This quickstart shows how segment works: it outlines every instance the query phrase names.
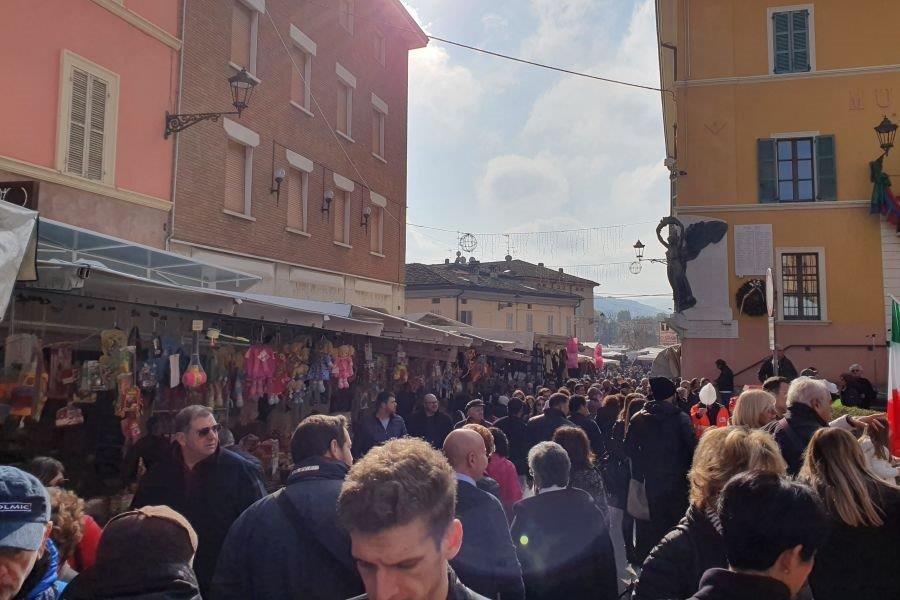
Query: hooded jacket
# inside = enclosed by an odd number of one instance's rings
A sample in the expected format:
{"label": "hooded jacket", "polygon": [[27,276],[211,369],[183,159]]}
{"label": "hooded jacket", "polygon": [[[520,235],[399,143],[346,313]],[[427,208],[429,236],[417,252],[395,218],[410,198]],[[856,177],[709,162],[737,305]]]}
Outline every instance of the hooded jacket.
{"label": "hooded jacket", "polygon": [[[239,600],[344,599],[363,592],[363,587],[350,552],[350,539],[336,521],[337,498],[349,467],[342,462],[321,457],[312,457],[299,463],[289,477],[285,488],[262,499],[245,511],[233,525],[224,544],[212,584],[213,598],[217,600]],[[303,523],[293,523],[278,503],[278,494],[285,494],[303,519]]]}
{"label": "hooded jacket", "polygon": [[21,589],[13,600],[56,600],[59,596],[60,587],[63,585],[58,582],[57,574],[59,566],[59,553],[54,543],[48,539],[45,543],[45,553],[35,564],[23,583]]}
{"label": "hooded jacket", "polygon": [[203,595],[207,595],[221,547],[230,527],[243,511],[265,494],[260,471],[252,464],[236,454],[226,449],[219,448],[214,454],[196,465],[189,471],[184,465],[179,448],[168,461],[157,464],[142,478],[132,503],[132,509],[150,505],[166,505],[185,516],[197,533],[199,544],[193,566]]}
{"label": "hooded jacket", "polygon": [[786,585],[774,579],[767,577],[734,572],[716,568],[706,572],[701,581],[699,590],[688,600],[791,600],[790,590]]}
{"label": "hooded jacket", "polygon": [[62,600],[201,600],[198,584],[194,572],[188,564],[162,563],[154,565],[137,565],[138,570],[130,570],[126,568],[115,568],[101,569],[95,566],[76,577],[66,588],[62,596]]}

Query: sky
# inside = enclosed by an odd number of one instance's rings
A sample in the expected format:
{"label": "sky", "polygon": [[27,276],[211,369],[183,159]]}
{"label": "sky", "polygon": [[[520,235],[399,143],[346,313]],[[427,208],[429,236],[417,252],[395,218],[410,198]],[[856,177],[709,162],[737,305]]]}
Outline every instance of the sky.
{"label": "sky", "polygon": [[[655,239],[655,223],[668,212],[668,173],[663,164],[665,153],[659,93],[562,74],[431,41],[428,47],[409,53],[408,222],[450,230],[442,231],[411,226],[407,227],[407,262],[437,263],[454,256],[459,247],[459,232],[528,232],[603,227],[593,233],[511,236],[509,252],[516,258],[538,262],[601,282],[596,294],[670,294],[664,266],[645,262],[639,275],[630,274],[627,264],[634,259],[633,243],[639,238],[647,245],[645,257],[662,257],[663,249]],[[427,33],[474,46],[572,70],[652,86],[659,85],[653,0],[402,0]],[[501,260],[508,250],[503,236],[479,236],[480,245],[470,254],[481,260]],[[671,298],[635,298],[659,306],[671,305]]]}

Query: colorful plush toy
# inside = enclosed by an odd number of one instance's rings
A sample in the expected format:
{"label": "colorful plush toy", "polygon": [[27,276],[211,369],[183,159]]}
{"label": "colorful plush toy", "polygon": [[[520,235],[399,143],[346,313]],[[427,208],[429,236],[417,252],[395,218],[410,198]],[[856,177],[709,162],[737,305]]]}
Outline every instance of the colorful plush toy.
{"label": "colorful plush toy", "polygon": [[249,393],[252,398],[256,399],[265,394],[270,385],[276,369],[276,354],[270,346],[264,344],[251,346],[245,355],[245,371],[250,387]]}
{"label": "colorful plush toy", "polygon": [[338,389],[349,389],[349,380],[354,374],[354,365],[353,360],[354,350],[353,346],[344,344],[338,347],[336,352],[337,357],[334,361],[334,365],[332,373],[338,380]]}
{"label": "colorful plush toy", "polygon": [[327,339],[322,338],[317,345],[314,353],[311,359],[311,364],[309,374],[309,379],[315,389],[320,393],[325,393],[325,381],[330,381],[332,370],[334,366],[331,354],[333,347],[331,343]]}

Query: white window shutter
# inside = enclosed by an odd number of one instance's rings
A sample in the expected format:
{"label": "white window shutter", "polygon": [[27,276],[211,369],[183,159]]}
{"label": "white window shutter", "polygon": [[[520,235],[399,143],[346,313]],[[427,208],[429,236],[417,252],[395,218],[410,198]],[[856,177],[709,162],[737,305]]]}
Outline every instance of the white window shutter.
{"label": "white window shutter", "polygon": [[85,175],[88,179],[102,180],[104,176],[103,160],[104,152],[104,138],[107,92],[107,83],[95,77],[91,77],[90,102],[90,130],[87,151],[87,161]]}
{"label": "white window shutter", "polygon": [[84,160],[86,133],[88,118],[87,114],[89,75],[83,71],[73,68],[70,79],[72,90],[69,114],[69,132],[66,156],[66,170],[81,176],[84,171]]}

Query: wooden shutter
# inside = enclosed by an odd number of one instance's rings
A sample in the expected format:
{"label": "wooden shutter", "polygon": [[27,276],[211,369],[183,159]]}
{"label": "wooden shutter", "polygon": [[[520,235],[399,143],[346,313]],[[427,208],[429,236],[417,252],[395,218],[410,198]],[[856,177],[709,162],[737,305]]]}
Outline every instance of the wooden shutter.
{"label": "wooden shutter", "polygon": [[302,179],[301,172],[291,168],[288,172],[287,183],[287,226],[296,229],[303,230],[302,213]]}
{"label": "wooden shutter", "polygon": [[66,170],[80,176],[84,174],[85,141],[87,137],[88,119],[88,92],[90,76],[86,72],[73,68],[71,76],[72,91],[71,95]]}
{"label": "wooden shutter", "polygon": [[290,99],[296,103],[305,107],[305,87],[303,79],[305,76],[305,53],[298,51],[294,51],[294,62],[297,68],[294,68],[294,64],[290,64],[291,72],[291,88]]}
{"label": "wooden shutter", "polygon": [[791,16],[792,72],[806,72],[810,70],[809,26],[809,12],[806,10],[801,10],[790,13]]}
{"label": "wooden shutter", "polygon": [[252,19],[251,10],[236,0],[235,0],[232,10],[231,55],[230,61],[250,71],[251,25]]}
{"label": "wooden shutter", "polygon": [[348,192],[341,190],[336,193],[332,208],[334,220],[334,240],[343,243],[349,243],[345,238],[345,223],[348,201]]}
{"label": "wooden shutter", "polygon": [[774,73],[786,73],[791,71],[791,13],[787,12],[773,13],[774,69]]}
{"label": "wooden shutter", "polygon": [[383,253],[383,214],[384,208],[379,206],[373,206],[369,221],[370,241],[370,251],[378,253]]}
{"label": "wooden shutter", "polygon": [[107,83],[93,76],[90,79],[90,121],[89,126],[85,174],[88,179],[102,180],[104,176],[104,138],[107,92]]}
{"label": "wooden shutter", "polygon": [[348,105],[349,87],[340,82],[338,85],[337,100],[337,130],[349,136],[348,117]]}
{"label": "wooden shutter", "polygon": [[772,139],[757,139],[758,163],[758,196],[759,202],[763,203],[778,202],[777,171],[776,140]]}
{"label": "wooden shutter", "polygon": [[245,214],[245,175],[246,153],[245,147],[230,139],[227,144],[225,167],[225,184],[224,207],[228,210]]}
{"label": "wooden shutter", "polygon": [[815,137],[815,144],[817,187],[816,200],[837,200],[835,138],[833,135]]}

